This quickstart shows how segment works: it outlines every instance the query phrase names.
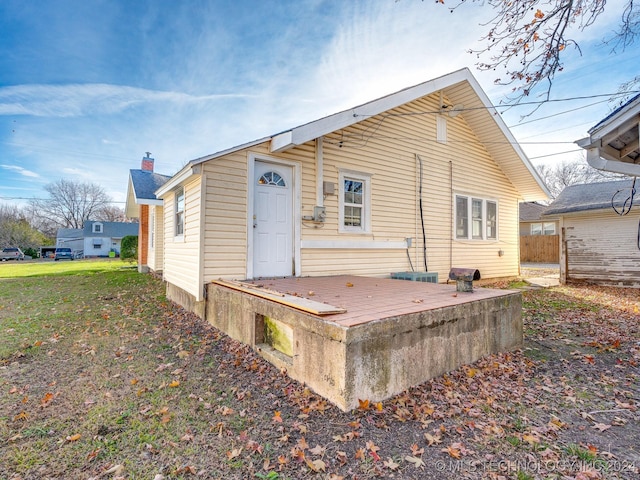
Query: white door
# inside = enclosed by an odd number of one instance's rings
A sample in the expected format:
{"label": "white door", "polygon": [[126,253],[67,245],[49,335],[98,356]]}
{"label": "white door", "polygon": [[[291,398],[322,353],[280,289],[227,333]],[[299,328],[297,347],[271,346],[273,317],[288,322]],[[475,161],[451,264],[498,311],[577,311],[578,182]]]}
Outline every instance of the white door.
{"label": "white door", "polygon": [[254,171],[253,257],[253,278],[262,277],[289,276],[293,275],[293,200],[292,167],[283,165],[256,161]]}

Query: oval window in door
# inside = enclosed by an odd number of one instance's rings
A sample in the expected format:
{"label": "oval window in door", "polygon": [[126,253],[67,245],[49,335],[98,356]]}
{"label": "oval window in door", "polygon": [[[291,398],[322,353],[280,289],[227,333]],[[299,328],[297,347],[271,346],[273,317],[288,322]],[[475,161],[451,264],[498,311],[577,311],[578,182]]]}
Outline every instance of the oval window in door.
{"label": "oval window in door", "polygon": [[265,173],[259,178],[257,183],[260,185],[268,185],[273,186],[286,187],[286,184],[283,178],[276,172],[271,171]]}

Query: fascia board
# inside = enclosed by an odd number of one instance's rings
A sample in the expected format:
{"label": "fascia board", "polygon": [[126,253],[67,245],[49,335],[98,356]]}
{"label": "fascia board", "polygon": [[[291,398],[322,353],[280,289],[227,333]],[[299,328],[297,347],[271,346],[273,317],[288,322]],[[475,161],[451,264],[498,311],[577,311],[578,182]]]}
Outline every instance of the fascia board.
{"label": "fascia board", "polygon": [[[371,117],[392,109],[404,104],[446,88],[466,80],[470,82],[474,79],[467,67],[443,76],[400,91],[361,105],[320,119],[300,126],[273,137],[271,149],[272,152],[279,152],[307,142],[362,121],[363,117]],[[475,86],[479,85],[474,81]]]}
{"label": "fascia board", "polygon": [[629,122],[637,122],[640,117],[640,97],[638,99],[613,116],[604,123],[588,131],[593,142],[601,139],[609,133],[615,130]]}
{"label": "fascia board", "polygon": [[498,127],[509,143],[513,148],[523,164],[527,169],[546,196],[550,198],[551,194],[541,177],[538,171],[530,161],[496,109],[475,78],[469,74],[468,81],[474,91],[488,111],[492,114],[492,117]]}
{"label": "fascia board", "polygon": [[199,165],[194,165],[189,163],[180,171],[165,183],[164,185],[154,192],[157,198],[161,197],[187,180],[187,179],[200,173],[200,169]]}

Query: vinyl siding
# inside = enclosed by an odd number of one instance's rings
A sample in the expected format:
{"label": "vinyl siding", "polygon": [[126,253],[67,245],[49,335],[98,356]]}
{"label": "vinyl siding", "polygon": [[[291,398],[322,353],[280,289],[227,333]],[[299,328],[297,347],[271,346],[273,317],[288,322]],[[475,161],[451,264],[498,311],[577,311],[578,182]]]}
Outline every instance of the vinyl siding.
{"label": "vinyl siding", "polygon": [[193,295],[199,302],[202,298],[199,263],[201,259],[200,250],[200,232],[201,192],[200,176],[187,180],[184,186],[185,198],[184,223],[184,234],[181,240],[175,237],[175,192],[168,193],[164,198],[164,251],[164,279],[170,283]]}
{"label": "vinyl siding", "polygon": [[[419,170],[416,154],[423,160],[423,203],[429,271],[438,271],[441,282],[445,280],[451,267],[474,267],[480,270],[483,278],[513,276],[519,274],[518,207],[520,195],[464,120],[464,114],[447,118],[447,144],[436,143],[436,115],[439,105],[438,95],[433,95],[371,118],[325,137],[323,143],[324,181],[336,183],[336,194],[325,196],[326,222],[320,225],[302,221],[299,240],[303,243],[308,241],[373,242],[404,242],[407,237],[413,238],[413,245],[409,251],[415,270],[423,271],[422,236],[418,204]],[[294,161],[300,166],[301,182],[299,211],[293,213],[296,219],[311,215],[316,204],[316,185],[315,142],[310,142],[282,153],[271,153],[266,142],[206,162],[202,165],[206,188],[206,208],[204,215],[203,269],[205,282],[218,278],[245,278],[247,269],[248,159],[250,154]],[[382,276],[411,269],[406,249],[302,248],[300,271],[303,276],[345,273]],[[453,239],[452,211],[455,193],[498,201],[498,241],[459,241]],[[342,169],[371,175],[371,231],[365,234],[339,232],[339,173]],[[179,255],[171,241],[173,223],[167,226],[166,277],[169,281],[169,265],[179,267],[181,274],[172,274],[183,284],[197,270],[191,258]],[[173,219],[172,203],[165,199],[166,219]],[[187,252],[188,233],[179,251]]]}
{"label": "vinyl siding", "polygon": [[[338,234],[339,195],[326,197],[327,222],[322,229],[303,229],[303,238],[353,240],[402,241],[407,237],[412,237],[411,259],[416,270],[424,270],[421,227],[418,202],[419,168],[416,154],[421,156],[423,164],[423,207],[426,235],[428,270],[438,272],[441,280],[446,279],[451,266],[479,268],[484,278],[518,275],[518,193],[467,125],[463,115],[447,119],[447,144],[436,143],[436,115],[415,113],[438,111],[438,97],[432,96],[411,103],[326,137],[324,143],[324,180],[337,183],[340,168],[371,174],[372,224],[371,234]],[[316,249],[302,252],[303,275],[318,275],[332,273],[343,273],[387,275],[392,272],[411,270],[405,249],[366,250],[362,251]],[[498,241],[453,241],[452,208],[455,193],[496,200],[498,204]],[[314,199],[314,192],[305,192],[304,198]]]}
{"label": "vinyl siding", "polygon": [[[638,224],[638,213],[640,209],[634,209],[636,213],[620,217],[611,211],[588,212],[563,217],[564,238],[566,242],[567,256],[566,269],[568,282],[581,281],[610,285],[631,286],[640,287],[640,251],[637,246]],[[562,261],[561,268],[566,268]]]}
{"label": "vinyl siding", "polygon": [[163,206],[149,206],[149,224],[151,225],[152,220],[151,219],[154,215],[153,226],[153,231],[154,239],[152,244],[150,231],[148,241],[149,241],[147,261],[150,269],[154,271],[163,271],[163,259],[164,227]]}

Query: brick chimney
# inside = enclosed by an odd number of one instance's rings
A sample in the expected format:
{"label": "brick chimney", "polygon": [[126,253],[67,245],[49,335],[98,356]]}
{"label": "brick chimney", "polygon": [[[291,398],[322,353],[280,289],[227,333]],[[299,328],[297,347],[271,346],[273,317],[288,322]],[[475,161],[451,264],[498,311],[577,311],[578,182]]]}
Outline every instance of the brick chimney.
{"label": "brick chimney", "polygon": [[152,172],[154,171],[154,159],[150,157],[150,152],[145,152],[146,156],[142,158],[142,161],[141,168],[143,171]]}

